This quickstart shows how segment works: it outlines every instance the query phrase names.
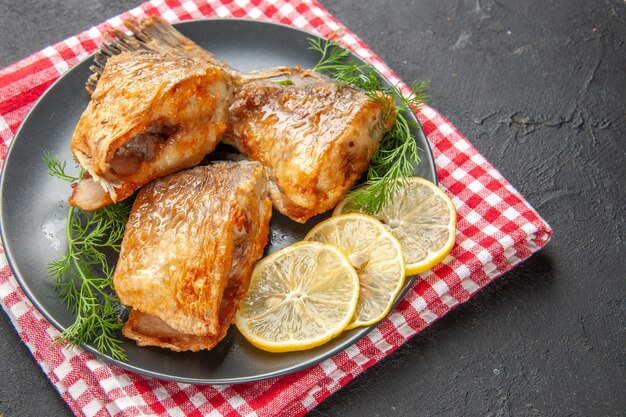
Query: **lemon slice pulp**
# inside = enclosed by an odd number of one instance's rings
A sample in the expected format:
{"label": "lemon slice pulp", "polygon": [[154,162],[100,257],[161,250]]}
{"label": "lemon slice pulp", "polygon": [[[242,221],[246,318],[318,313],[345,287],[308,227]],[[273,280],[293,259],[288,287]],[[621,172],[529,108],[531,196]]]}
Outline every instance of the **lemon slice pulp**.
{"label": "lemon slice pulp", "polygon": [[305,240],[322,242],[338,247],[346,255],[357,272],[360,284],[360,292],[355,314],[347,329],[374,324],[384,318],[389,311],[404,282],[405,274],[404,261],[401,247],[398,241],[381,222],[371,216],[355,213],[330,218],[318,224],[306,235]]}
{"label": "lemon slice pulp", "polygon": [[284,352],[308,349],[323,344],[344,330],[351,319],[356,308],[359,290],[358,276],[346,257],[337,248],[317,242],[300,242],[285,248],[272,254],[258,262],[253,271],[248,292],[236,314],[235,322],[239,330],[246,339],[258,348],[272,352]]}
{"label": "lemon slice pulp", "polygon": [[[442,261],[453,248],[456,235],[456,209],[450,198],[433,183],[423,178],[412,177],[395,192],[389,203],[381,212],[377,213],[375,217],[385,224],[400,243],[404,254],[407,275],[419,274],[431,268]],[[333,217],[350,211],[346,205],[348,200],[344,199],[334,210]]]}

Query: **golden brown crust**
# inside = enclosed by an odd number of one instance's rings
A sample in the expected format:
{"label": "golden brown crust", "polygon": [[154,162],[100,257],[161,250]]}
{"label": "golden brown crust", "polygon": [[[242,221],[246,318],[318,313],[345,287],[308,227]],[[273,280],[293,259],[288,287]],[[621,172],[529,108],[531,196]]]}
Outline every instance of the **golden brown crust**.
{"label": "golden brown crust", "polygon": [[[110,57],[87,108],[79,120],[71,141],[71,149],[77,161],[109,194],[112,201],[119,201],[129,196],[141,186],[156,178],[198,164],[206,154],[212,151],[226,129],[227,123],[227,110],[234,93],[232,78],[221,68],[210,64],[205,60],[143,52],[130,52]],[[81,195],[75,193],[71,201],[81,206]]]}
{"label": "golden brown crust", "polygon": [[275,208],[295,221],[303,222],[315,215],[334,207],[367,168],[372,156],[378,149],[383,132],[380,128],[383,106],[367,97],[363,90],[337,84],[319,75],[307,77],[307,81],[290,86],[269,82],[256,82],[245,85],[236,95],[230,110],[231,133],[226,140],[249,158],[260,162],[270,171],[271,197]]}
{"label": "golden brown crust", "polygon": [[90,68],[93,72],[86,85],[87,92],[91,95],[95,91],[99,79],[105,67],[107,60],[112,56],[131,51],[144,51],[195,58],[204,60],[210,64],[229,70],[233,70],[209,52],[199,46],[176,30],[165,20],[158,16],[150,16],[139,21],[133,18],[124,20],[124,24],[132,33],[125,33],[121,30],[115,29],[104,35],[108,42],[101,45],[94,57],[94,63]]}
{"label": "golden brown crust", "polygon": [[186,351],[188,342],[201,343],[208,349],[223,338],[248,287],[252,266],[261,255],[268,238],[271,204],[267,195],[266,178],[262,165],[254,162],[226,163],[222,162],[177,173],[157,180],[142,188],[136,199],[126,228],[119,259],[113,279],[115,290],[122,303],[143,314],[127,324],[124,334],[143,343],[158,339],[159,330],[146,330],[147,316],[161,321],[157,328],[165,326],[171,330],[162,336],[168,339],[165,348],[176,343],[176,334],[181,334],[178,349]]}

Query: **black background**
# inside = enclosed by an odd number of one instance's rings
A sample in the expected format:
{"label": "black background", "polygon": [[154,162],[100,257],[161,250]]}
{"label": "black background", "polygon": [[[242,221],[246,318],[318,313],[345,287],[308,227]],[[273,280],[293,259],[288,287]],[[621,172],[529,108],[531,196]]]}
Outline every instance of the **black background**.
{"label": "black background", "polygon": [[[626,336],[625,320],[626,270],[624,236],[626,164],[626,3],[622,0],[473,0],[445,2],[438,0],[353,0],[339,1],[321,0],[322,5],[359,36],[404,80],[431,80],[431,105],[444,114],[529,201],[555,230],[551,243],[546,248],[495,282],[336,393],[311,412],[311,416],[378,416],[397,415],[452,416],[467,415],[496,416],[620,416],[626,408]],[[0,1],[0,68],[135,6],[141,2],[94,0]],[[60,416],[72,414],[20,340],[4,312],[0,318],[0,416]]]}

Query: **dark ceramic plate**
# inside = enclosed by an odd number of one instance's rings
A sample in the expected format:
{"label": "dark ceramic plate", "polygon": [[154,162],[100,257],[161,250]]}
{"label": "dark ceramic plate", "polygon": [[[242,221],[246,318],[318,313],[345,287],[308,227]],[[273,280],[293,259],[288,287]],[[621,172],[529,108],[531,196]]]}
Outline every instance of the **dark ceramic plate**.
{"label": "dark ceramic plate", "polygon": [[[70,189],[67,184],[48,175],[41,158],[45,151],[51,151],[63,160],[72,161],[68,143],[78,120],[90,100],[84,89],[91,63],[90,57],[76,66],[57,81],[41,98],[24,121],[11,146],[3,169],[1,189],[1,217],[2,239],[7,257],[18,281],[31,301],[54,326],[61,330],[73,323],[73,318],[56,295],[46,269],[49,262],[62,256],[66,248],[65,225]],[[213,350],[195,353],[177,353],[158,348],[140,348],[130,341],[124,341],[124,347],[128,355],[128,362],[123,363],[97,352],[92,345],[83,346],[98,356],[126,369],[153,377],[181,382],[205,384],[239,383],[279,376],[309,367],[341,351],[367,334],[373,327],[350,330],[321,347],[301,352],[274,354],[258,350],[247,342],[233,325],[226,338]],[[190,21],[175,25],[178,30],[239,70],[249,70],[283,65],[299,65],[306,68],[314,67],[318,54],[307,49],[307,40],[312,34],[283,25],[245,20],[219,19]],[[328,215],[317,216],[302,226],[275,212],[272,222],[267,252],[271,252],[301,239],[310,228]],[[423,164],[415,174],[436,182],[433,159],[423,131],[417,130],[415,134]],[[397,300],[404,296],[415,277],[410,277]]]}

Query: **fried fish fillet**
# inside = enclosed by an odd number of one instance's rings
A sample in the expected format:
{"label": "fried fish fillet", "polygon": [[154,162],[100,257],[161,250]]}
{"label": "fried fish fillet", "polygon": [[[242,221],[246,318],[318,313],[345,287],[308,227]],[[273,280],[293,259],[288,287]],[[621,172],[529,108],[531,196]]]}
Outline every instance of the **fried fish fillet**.
{"label": "fried fish fillet", "polygon": [[228,107],[234,97],[234,85],[230,76],[220,67],[208,64],[202,59],[143,52],[129,52],[110,57],[89,104],[79,121],[71,141],[71,149],[78,163],[87,171],[88,177],[75,186],[69,203],[87,210],[94,210],[107,204],[125,199],[141,186],[157,178],[198,164],[206,154],[213,150],[226,129]]}
{"label": "fried fish fillet", "polygon": [[315,73],[304,73],[290,78],[292,85],[260,81],[248,84],[237,91],[234,102],[229,109],[229,127],[231,134],[227,134],[223,140],[233,146],[249,159],[261,162],[268,170],[271,182],[270,195],[276,209],[296,221],[304,223],[308,219],[335,206],[367,168],[373,155],[379,148],[381,139],[386,129],[385,123],[388,118],[388,112],[393,110],[393,103],[382,95],[378,101],[367,96],[363,90],[349,86],[336,84],[333,80]]}
{"label": "fried fish fillet", "polygon": [[139,346],[159,346],[177,351],[211,349],[224,337],[247,290],[253,265],[261,256],[268,239],[271,204],[268,195],[266,174],[261,164],[244,160],[243,162],[219,162],[197,167],[158,179],[141,189],[135,201],[126,227],[119,259],[113,278],[115,290],[123,304],[132,307],[130,317],[122,331],[125,336],[135,340]]}

